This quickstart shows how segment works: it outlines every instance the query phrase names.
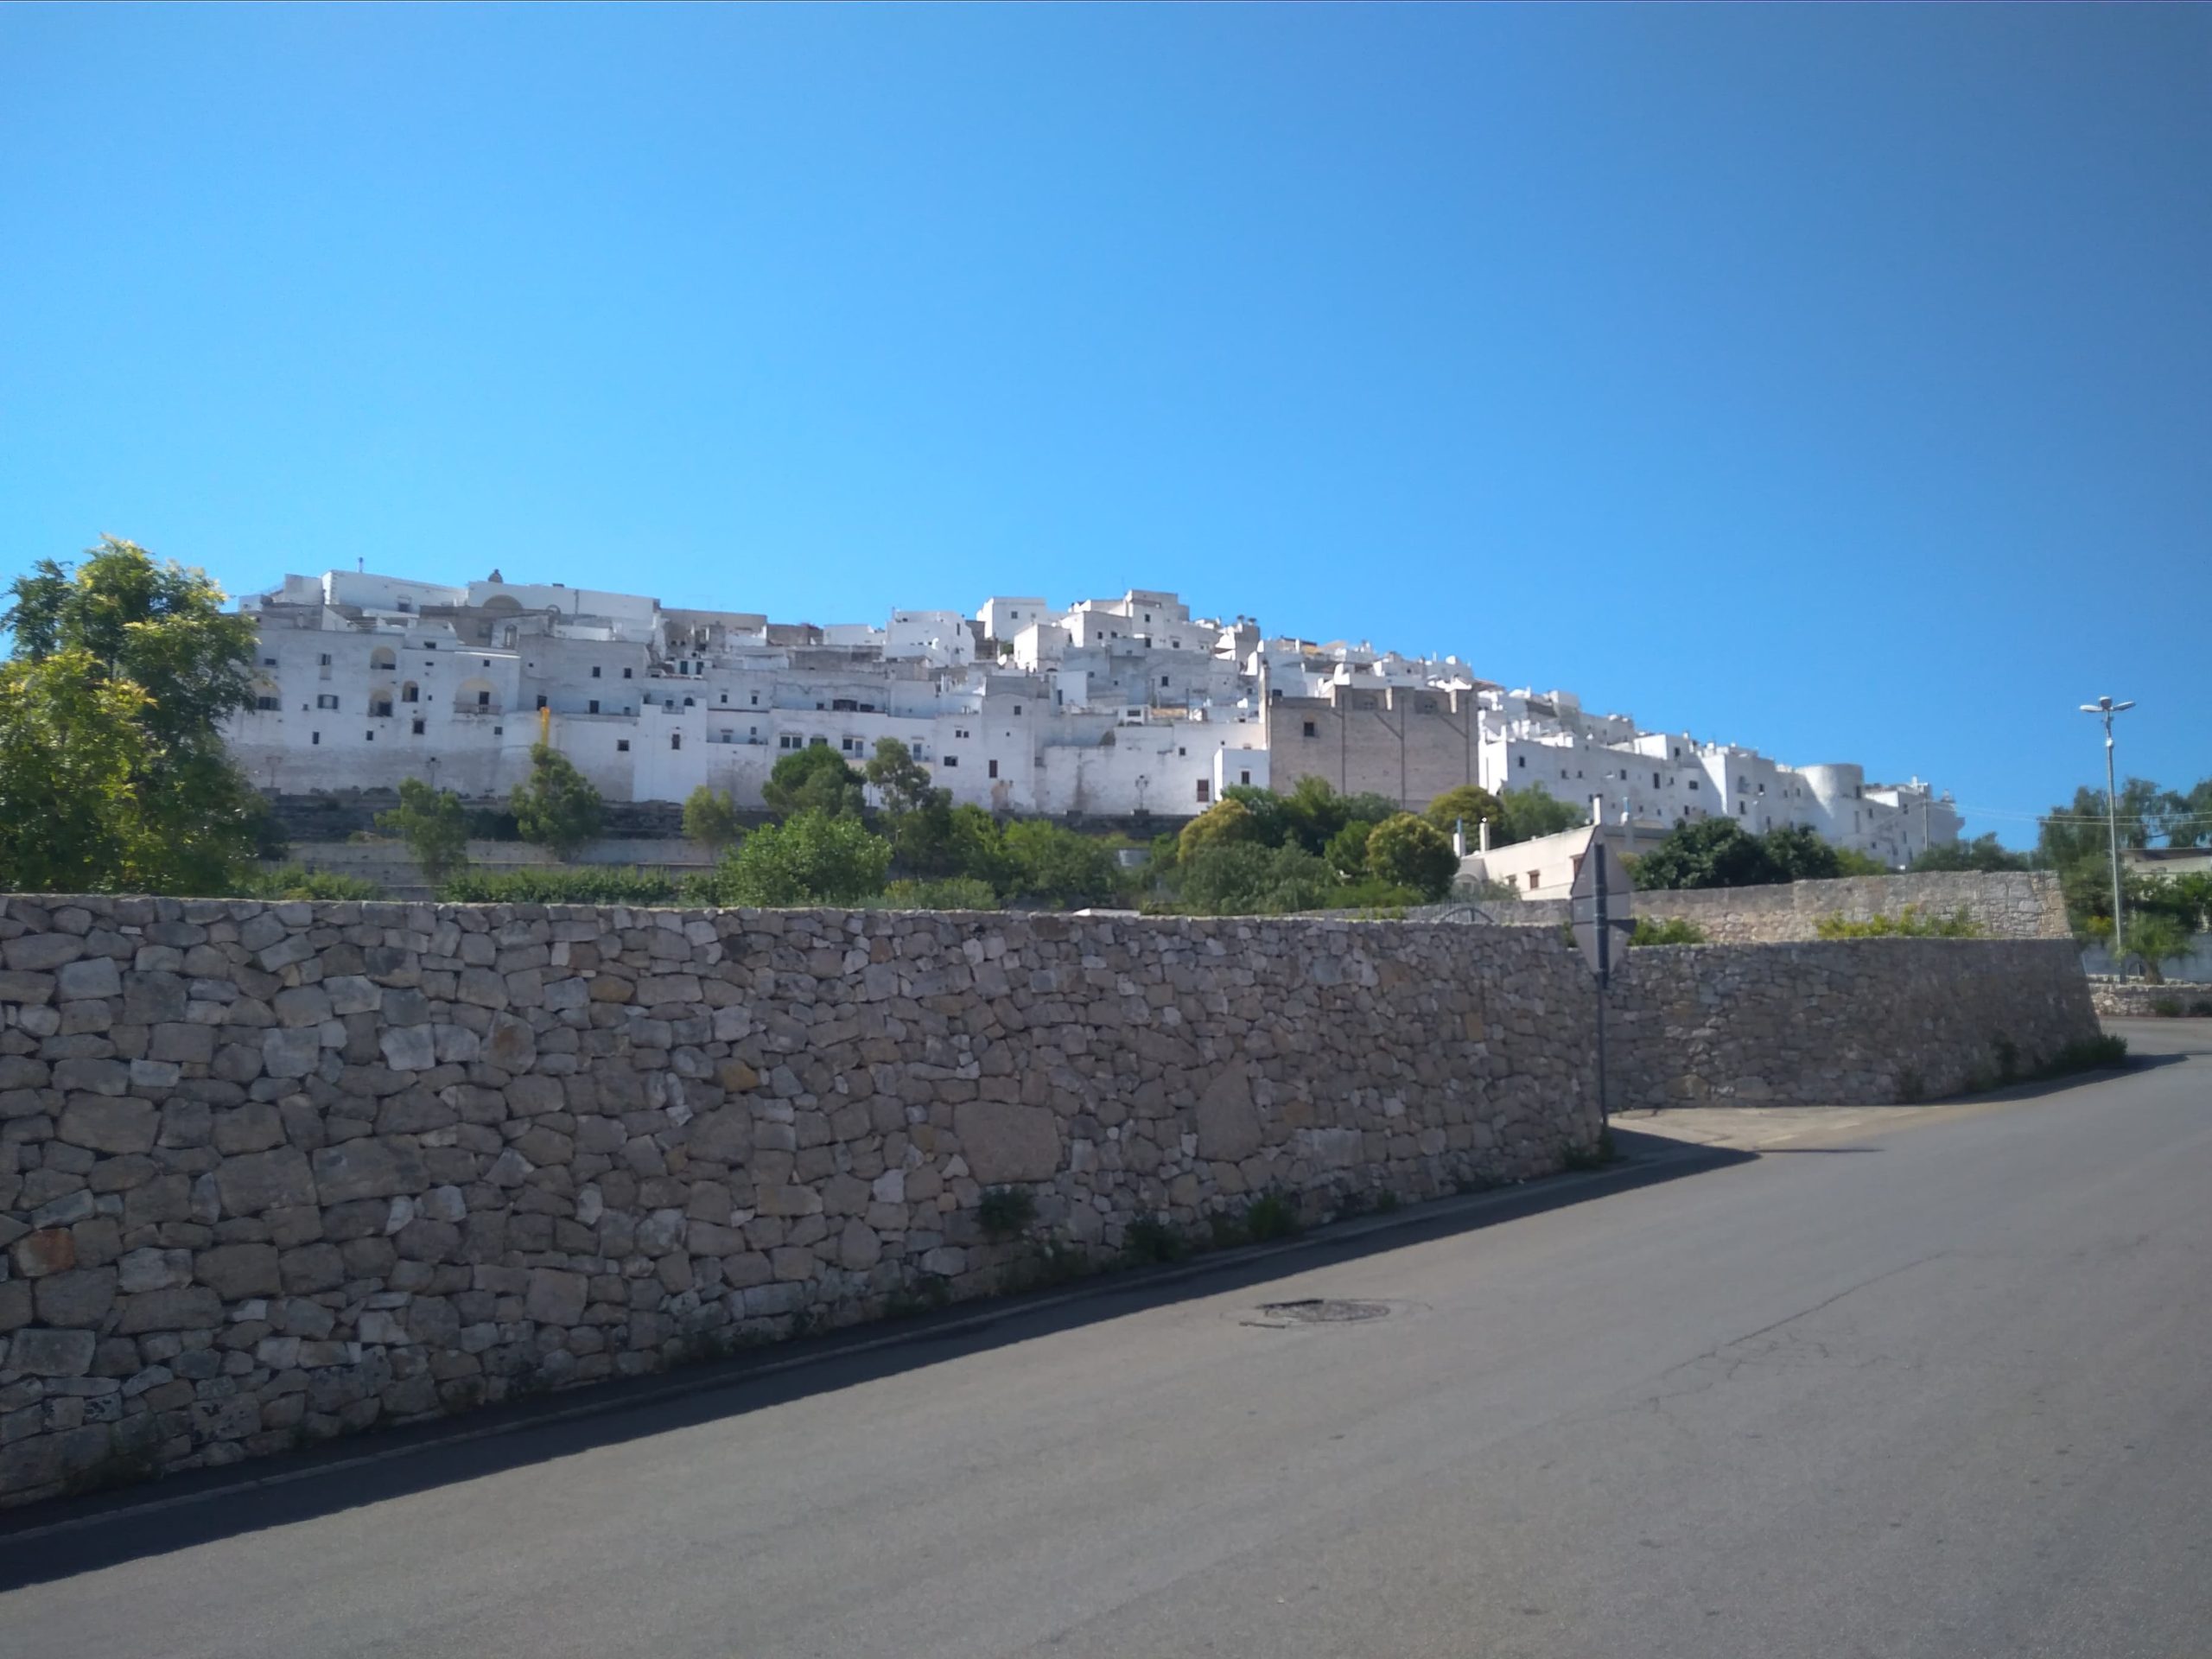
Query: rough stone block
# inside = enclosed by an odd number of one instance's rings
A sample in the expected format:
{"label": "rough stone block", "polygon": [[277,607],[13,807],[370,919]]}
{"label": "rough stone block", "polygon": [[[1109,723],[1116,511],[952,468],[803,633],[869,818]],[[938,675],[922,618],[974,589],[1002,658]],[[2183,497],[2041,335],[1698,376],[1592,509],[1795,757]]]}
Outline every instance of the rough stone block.
{"label": "rough stone block", "polygon": [[1061,1123],[1049,1109],[1002,1102],[969,1100],[954,1107],[953,1129],[976,1180],[985,1184],[1047,1180],[1058,1171],[1063,1155]]}

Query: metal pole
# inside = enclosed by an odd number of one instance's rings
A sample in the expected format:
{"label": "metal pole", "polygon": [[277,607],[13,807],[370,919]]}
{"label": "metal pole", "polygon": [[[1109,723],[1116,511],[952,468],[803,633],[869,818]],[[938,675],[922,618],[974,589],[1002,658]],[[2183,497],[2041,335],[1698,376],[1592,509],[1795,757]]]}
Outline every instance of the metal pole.
{"label": "metal pole", "polygon": [[1602,1125],[1609,1124],[1605,1043],[1605,1009],[1610,974],[1610,936],[1605,863],[1601,828],[1592,837],[1590,855],[1598,860],[1593,888],[1599,969],[1596,976],[1598,1001],[1596,1027],[1597,1046],[1598,1096]]}
{"label": "metal pole", "polygon": [[2108,707],[2103,712],[2107,779],[2107,817],[2113,901],[2113,951],[2115,972],[2125,981],[2124,923],[2122,914],[2122,887],[2117,841],[2113,721],[2114,710]]}

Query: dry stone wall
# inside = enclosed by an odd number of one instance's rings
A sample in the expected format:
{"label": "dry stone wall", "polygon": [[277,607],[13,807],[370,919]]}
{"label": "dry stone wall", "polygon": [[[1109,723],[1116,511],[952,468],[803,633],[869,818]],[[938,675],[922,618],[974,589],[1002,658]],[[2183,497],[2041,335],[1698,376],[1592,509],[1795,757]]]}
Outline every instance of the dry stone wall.
{"label": "dry stone wall", "polygon": [[[0,1502],[20,1502],[126,1474],[212,1465],[544,1387],[639,1373],[720,1344],[877,1315],[901,1300],[988,1294],[1034,1245],[987,1238],[977,1210],[986,1186],[1014,1183],[1035,1196],[1037,1234],[1104,1255],[1143,1217],[1193,1230],[1273,1189],[1316,1214],[1355,1186],[1412,1198],[1548,1173],[1596,1136],[1590,982],[1554,933],[1409,924],[5,898],[0,910]],[[1623,982],[1621,1070],[1673,1077],[1677,1041],[1715,1094],[1760,1076],[1776,1097],[1880,1097],[1898,1076],[1877,1058],[1789,1082],[1820,1053],[1894,1046],[1896,1021],[1936,1021],[1905,1041],[1931,1088],[1948,1080],[1945,1045],[1985,1050],[1996,1015],[2031,1052],[2070,1016],[2045,995],[2056,969],[2032,947],[1948,941],[1873,941],[1783,957],[1756,950],[1661,952]],[[1818,1018],[1800,1029],[1790,997],[1814,996]],[[1630,1082],[1630,1094],[1674,1097],[1670,1084]]]}
{"label": "dry stone wall", "polygon": [[[1715,944],[1778,944],[1816,940],[1818,922],[1832,915],[1860,923],[1878,916],[1898,917],[1910,907],[1934,918],[1964,911],[1986,939],[2069,938],[2070,935],[2062,891],[2055,874],[2038,872],[1933,872],[1718,889],[1638,891],[1630,902],[1636,916],[1691,921]],[[1567,900],[1503,900],[1484,905],[1483,912],[1502,925],[1553,926],[1570,918]]]}
{"label": "dry stone wall", "polygon": [[1745,948],[1651,947],[1633,950],[1609,1007],[1609,1041],[1620,1056],[1619,1080],[1609,1103],[1629,1109],[1700,1104],[1882,1103],[1919,1100],[1981,1087],[2041,1069],[2068,1045],[2099,1033],[2076,950],[2069,939],[2007,942],[1889,938]]}

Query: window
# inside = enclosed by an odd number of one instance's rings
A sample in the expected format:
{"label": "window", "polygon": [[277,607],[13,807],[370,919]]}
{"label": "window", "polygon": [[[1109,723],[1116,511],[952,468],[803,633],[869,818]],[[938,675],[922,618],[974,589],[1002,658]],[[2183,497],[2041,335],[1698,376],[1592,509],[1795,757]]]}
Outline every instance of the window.
{"label": "window", "polygon": [[1312,721],[1305,721],[1303,724],[1303,730],[1302,734],[1304,738],[1312,739],[1317,736],[1316,722]]}
{"label": "window", "polygon": [[1210,780],[1202,779],[1196,781],[1195,787],[1195,798],[1198,804],[1207,804],[1210,799]]}
{"label": "window", "polygon": [[778,746],[780,750],[791,750],[798,747],[798,741],[794,735],[785,734],[779,736]]}
{"label": "window", "polygon": [[943,757],[942,765],[948,768],[957,768],[959,763],[957,756],[949,754]]}
{"label": "window", "polygon": [[340,706],[340,701],[336,696],[329,694],[319,694],[316,700],[316,707],[321,709],[336,710]]}
{"label": "window", "polygon": [[369,741],[374,741],[376,734],[373,730],[369,730],[365,733],[365,739]]}
{"label": "window", "polygon": [[1249,770],[1241,770],[1240,774],[1240,785],[1249,786],[1252,783],[1251,774]]}
{"label": "window", "polygon": [[1527,756],[1524,754],[1517,757],[1517,765],[1522,769],[1526,769],[1528,762]]}
{"label": "window", "polygon": [[728,696],[727,692],[724,692],[720,695],[719,701],[721,704],[727,705],[728,702]]}
{"label": "window", "polygon": [[841,752],[849,754],[860,753],[860,744],[858,740],[851,737],[844,737],[840,740]]}
{"label": "window", "polygon": [[632,669],[626,666],[622,671],[622,677],[628,679],[632,677]]}
{"label": "window", "polygon": [[601,704],[598,699],[591,699],[588,705],[588,711],[591,714],[595,715],[601,713]]}
{"label": "window", "polygon": [[1693,779],[1688,781],[1688,786],[1690,791],[1698,791],[1700,787],[1699,780]]}
{"label": "window", "polygon": [[1653,774],[1653,786],[1656,790],[1661,786],[1661,774],[1656,771]]}
{"label": "window", "polygon": [[400,613],[408,613],[411,611],[411,602],[404,599],[397,601],[396,608]]}
{"label": "window", "polygon": [[672,733],[670,738],[670,747],[671,750],[680,750],[682,746],[682,734],[678,733]]}
{"label": "window", "polygon": [[1532,870],[1528,873],[1527,886],[1532,891],[1540,885],[1540,872]]}
{"label": "window", "polygon": [[1170,683],[1168,675],[1161,675],[1160,683],[1162,689],[1167,688]]}
{"label": "window", "polygon": [[590,677],[596,678],[601,677],[601,667],[598,665],[593,665],[590,670]]}
{"label": "window", "polygon": [[954,735],[958,739],[968,739],[970,734],[969,730],[964,728],[956,728]]}
{"label": "window", "polygon": [[688,677],[690,671],[690,667],[689,662],[680,661],[677,665],[679,675]]}
{"label": "window", "polygon": [[757,691],[749,694],[749,706],[759,707],[759,696]]}
{"label": "window", "polygon": [[1179,747],[1177,751],[1179,758],[1185,758],[1187,752],[1185,747]]}
{"label": "window", "polygon": [[540,694],[535,697],[535,708],[539,710],[544,710],[548,705],[548,700],[545,695]]}
{"label": "window", "polygon": [[436,642],[432,640],[424,640],[422,648],[426,652],[435,652],[437,648]]}
{"label": "window", "polygon": [[827,747],[828,740],[826,736],[812,736],[808,741],[808,747]]}
{"label": "window", "polygon": [[327,652],[319,655],[319,665],[327,667],[332,664],[332,656]]}
{"label": "window", "polygon": [[487,690],[479,690],[476,695],[476,706],[481,709],[488,709],[492,694]]}
{"label": "window", "polygon": [[311,745],[320,745],[320,732],[311,732]]}
{"label": "window", "polygon": [[256,698],[256,709],[262,711],[278,711],[281,708],[280,699],[273,696],[260,696]]}
{"label": "window", "polygon": [[487,668],[491,665],[488,658],[480,659],[480,663],[482,666]]}
{"label": "window", "polygon": [[410,682],[404,684],[401,694],[401,702],[414,703],[420,702],[420,694],[419,688],[416,683]]}
{"label": "window", "polygon": [[1020,716],[1023,711],[1021,704],[1018,703],[1014,705],[1013,714],[1017,717]]}
{"label": "window", "polygon": [[278,665],[277,659],[274,658],[264,657],[261,660],[262,665],[265,667],[275,667]]}
{"label": "window", "polygon": [[500,736],[504,734],[504,726],[495,725],[492,730],[494,736]]}
{"label": "window", "polygon": [[695,698],[687,696],[683,699],[683,707],[690,708],[695,706]]}
{"label": "window", "polygon": [[999,775],[999,762],[995,759],[988,760],[987,775],[992,779],[996,779]]}
{"label": "window", "polygon": [[616,752],[620,753],[627,753],[630,748],[630,741],[626,739],[619,739],[616,744]]}

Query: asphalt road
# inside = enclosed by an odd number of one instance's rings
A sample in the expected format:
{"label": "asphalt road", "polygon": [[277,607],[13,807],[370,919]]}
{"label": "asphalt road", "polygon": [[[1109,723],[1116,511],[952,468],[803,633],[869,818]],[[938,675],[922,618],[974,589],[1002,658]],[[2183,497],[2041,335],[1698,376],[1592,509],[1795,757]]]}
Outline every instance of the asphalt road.
{"label": "asphalt road", "polygon": [[[0,1550],[1,1654],[58,1659],[569,1656],[1557,1656],[2176,1658],[2212,1647],[2212,1029],[2200,1021],[2123,1027],[2164,1063],[2000,1105],[1739,1155],[1679,1148],[1630,1189],[1577,1188],[1478,1230],[1459,1219],[1012,1319],[990,1331],[846,1357],[661,1404],[399,1454],[274,1486],[202,1497],[169,1482],[153,1511],[13,1516]],[[1393,1311],[1365,1323],[1286,1329],[1245,1322],[1257,1303],[1307,1297],[1378,1300]]]}

